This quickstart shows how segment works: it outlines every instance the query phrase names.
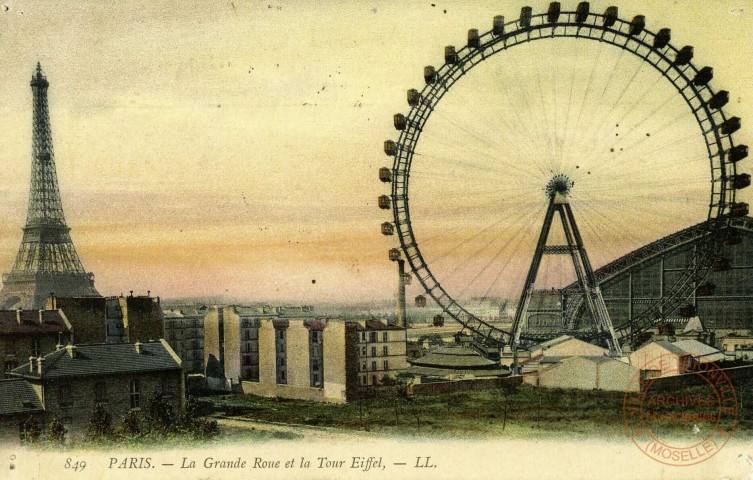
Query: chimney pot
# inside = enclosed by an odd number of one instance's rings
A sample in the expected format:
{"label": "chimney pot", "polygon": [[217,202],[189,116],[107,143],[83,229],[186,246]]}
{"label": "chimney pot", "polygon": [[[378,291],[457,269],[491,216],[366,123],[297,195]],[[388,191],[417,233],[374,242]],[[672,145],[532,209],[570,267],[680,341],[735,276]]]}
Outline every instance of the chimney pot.
{"label": "chimney pot", "polygon": [[70,344],[66,346],[66,349],[68,354],[71,358],[75,358],[75,352],[76,348],[75,345]]}
{"label": "chimney pot", "polygon": [[21,324],[21,309],[17,309],[16,311],[16,315],[17,323],[20,324]]}
{"label": "chimney pot", "polygon": [[34,371],[34,362],[35,358],[32,356],[30,356],[29,359],[29,364],[30,370],[29,368],[30,373],[33,373]]}
{"label": "chimney pot", "polygon": [[137,354],[141,354],[141,352],[142,344],[138,341],[136,341],[134,345],[135,349]]}
{"label": "chimney pot", "polygon": [[43,315],[43,310],[40,309],[38,312],[39,312],[39,322],[40,324],[44,324]]}
{"label": "chimney pot", "polygon": [[41,356],[37,358],[37,366],[38,374],[41,376],[43,372],[43,368],[45,360]]}

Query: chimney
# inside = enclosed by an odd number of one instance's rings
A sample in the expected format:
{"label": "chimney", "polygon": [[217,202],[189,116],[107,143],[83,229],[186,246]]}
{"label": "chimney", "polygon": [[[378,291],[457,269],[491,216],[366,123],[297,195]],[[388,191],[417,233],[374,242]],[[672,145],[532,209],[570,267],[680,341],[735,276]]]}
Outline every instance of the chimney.
{"label": "chimney", "polygon": [[43,310],[40,309],[39,312],[39,322],[40,324],[44,324],[43,314]]}
{"label": "chimney", "polygon": [[137,354],[141,354],[142,344],[137,340],[134,345],[135,349]]}
{"label": "chimney", "polygon": [[40,376],[42,375],[43,371],[44,362],[45,362],[44,358],[40,356],[40,357],[37,358],[37,371]]}
{"label": "chimney", "polygon": [[32,373],[34,372],[34,362],[35,358],[32,356],[30,356],[29,359],[29,372]]}
{"label": "chimney", "polygon": [[54,292],[51,292],[51,309],[53,310],[57,310],[57,299]]}
{"label": "chimney", "polygon": [[68,353],[68,354],[71,358],[75,358],[75,353],[76,348],[75,345],[69,344],[65,347]]}
{"label": "chimney", "polygon": [[17,323],[20,324],[21,324],[21,315],[22,311],[21,309],[17,309],[16,311],[16,315]]}

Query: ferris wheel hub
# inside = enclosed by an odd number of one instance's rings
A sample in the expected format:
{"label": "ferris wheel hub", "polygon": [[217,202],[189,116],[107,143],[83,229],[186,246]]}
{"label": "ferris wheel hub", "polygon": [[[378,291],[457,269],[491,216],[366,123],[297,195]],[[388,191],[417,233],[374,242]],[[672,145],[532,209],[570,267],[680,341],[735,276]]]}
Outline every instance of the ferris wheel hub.
{"label": "ferris wheel hub", "polygon": [[555,174],[548,182],[544,189],[545,193],[548,198],[557,200],[558,199],[565,200],[570,193],[574,183],[566,174]]}

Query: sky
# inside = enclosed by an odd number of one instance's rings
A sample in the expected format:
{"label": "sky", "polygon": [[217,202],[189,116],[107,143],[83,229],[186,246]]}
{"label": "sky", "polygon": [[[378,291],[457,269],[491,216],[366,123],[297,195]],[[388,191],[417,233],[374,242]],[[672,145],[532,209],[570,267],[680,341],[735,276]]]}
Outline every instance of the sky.
{"label": "sky", "polygon": [[[235,1],[4,2],[0,12],[0,128],[4,140],[0,155],[0,270],[10,271],[26,216],[31,158],[31,74],[38,60],[50,81],[49,104],[61,196],[73,240],[86,270],[94,272],[98,291],[111,296],[132,290],[168,298],[219,295],[259,301],[363,301],[393,298],[396,282],[395,268],[386,255],[398,240],[380,235],[378,226],[391,217],[376,206],[376,197],[389,191],[377,178],[378,167],[390,165],[381,148],[384,139],[397,139],[391,115],[408,112],[404,91],[423,86],[423,65],[441,66],[445,44],[463,45],[468,28],[489,29],[494,15],[517,16],[524,1],[472,2],[297,2]],[[632,130],[598,123],[606,99],[628,105],[647,90],[609,91],[610,82],[629,81],[640,64],[611,51],[588,67],[599,47],[532,47],[504,58],[457,87],[457,95],[444,100],[420,145],[426,158],[475,156],[476,165],[416,163],[414,224],[428,255],[450,260],[435,272],[459,289],[484,270],[503,279],[467,293],[511,295],[527,265],[531,239],[540,222],[537,210],[510,204],[519,198],[541,208],[541,190],[555,165],[542,160],[542,173],[525,159],[550,157],[552,152],[527,146],[543,142],[544,127],[566,137],[571,119],[564,109],[564,91],[573,84],[576,98],[590,75],[596,93],[603,82],[605,99],[591,95],[582,130],[610,136]],[[638,154],[616,170],[600,169],[599,143],[581,139],[570,151],[590,153],[582,163],[571,153],[565,173],[574,176],[573,203],[582,195],[580,210],[597,264],[693,222],[707,200],[709,186],[698,181],[704,160],[673,168],[672,158],[694,158],[700,145],[682,141],[694,125],[683,121],[665,130],[660,140],[683,145],[660,154],[665,170],[652,172]],[[752,10],[744,0],[696,2],[619,2],[622,19],[644,13],[649,30],[672,27],[673,44],[695,46],[695,64],[714,66],[714,86],[732,92],[727,112],[744,120],[736,141],[750,142],[751,94]],[[490,222],[499,222],[501,247],[474,256],[475,247],[446,251]],[[492,149],[514,166],[488,173],[484,158],[472,153]],[[548,109],[555,88],[537,96],[531,78],[546,82],[559,77],[559,108]],[[671,196],[690,206],[666,220],[655,209],[673,211],[665,185],[672,183]],[[656,132],[681,104],[676,98],[651,121]],[[453,193],[452,188],[479,192],[480,204]],[[645,112],[663,104],[661,86],[655,99],[646,96]],[[648,205],[643,213],[619,200],[624,195]],[[499,198],[490,193],[499,185],[513,185]],[[653,81],[647,72],[638,72],[636,83]],[[607,2],[591,2],[593,11],[604,11]],[[547,2],[527,2],[537,11],[545,10]],[[474,260],[466,273],[461,266],[470,255]],[[502,261],[502,269],[485,268],[493,261]],[[501,84],[525,89],[522,96]],[[634,189],[616,192],[628,180]],[[612,78],[610,64],[622,67]],[[549,143],[556,153],[557,133]],[[574,67],[568,59],[586,59]],[[422,293],[413,284],[408,295]]]}

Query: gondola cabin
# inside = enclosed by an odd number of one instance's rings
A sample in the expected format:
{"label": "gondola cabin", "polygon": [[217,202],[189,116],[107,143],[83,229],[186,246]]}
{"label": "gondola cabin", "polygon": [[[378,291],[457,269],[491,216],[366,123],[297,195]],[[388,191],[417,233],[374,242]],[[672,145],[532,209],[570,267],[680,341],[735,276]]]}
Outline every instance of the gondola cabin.
{"label": "gondola cabin", "polygon": [[747,145],[738,145],[731,148],[728,152],[728,160],[731,162],[737,162],[747,157],[748,155],[748,149]]}
{"label": "gondola cabin", "polygon": [[378,197],[378,205],[380,209],[390,209],[391,205],[390,197],[386,195],[382,195]]}
{"label": "gondola cabin", "polygon": [[410,273],[406,273],[402,274],[402,281],[404,285],[411,285],[412,283],[412,277]]}
{"label": "gondola cabin", "polygon": [[479,36],[478,31],[477,29],[469,29],[468,32],[468,40],[467,44],[470,49],[475,49],[479,48],[480,44]]}
{"label": "gondola cabin", "polygon": [[400,250],[396,248],[393,248],[389,250],[389,260],[392,261],[396,261],[400,259],[401,258],[401,254]]}
{"label": "gondola cabin", "polygon": [[457,64],[459,59],[454,46],[449,45],[445,47],[445,63],[450,64]]}
{"label": "gondola cabin", "polygon": [[394,234],[394,227],[391,223],[387,222],[383,222],[381,226],[381,233],[384,235],[389,236]]}
{"label": "gondola cabin", "polygon": [[723,135],[729,135],[735,132],[741,128],[741,121],[739,117],[732,117],[722,122],[720,130]]}
{"label": "gondola cabin", "polygon": [[426,299],[423,295],[419,295],[415,297],[415,306],[419,308],[423,308],[426,307]]}
{"label": "gondola cabin", "polygon": [[398,113],[393,116],[393,121],[395,129],[399,131],[405,130],[407,123],[405,116],[402,114]]}
{"label": "gondola cabin", "polygon": [[667,335],[671,336],[675,335],[675,326],[669,323],[663,323],[659,325],[657,330],[659,335]]}
{"label": "gondola cabin", "polygon": [[715,272],[721,272],[729,270],[729,262],[726,258],[722,257],[716,257],[712,262],[712,270]]}
{"label": "gondola cabin", "polygon": [[720,90],[711,97],[708,102],[708,106],[712,109],[718,110],[727,104],[729,100],[729,92],[724,90]]}
{"label": "gondola cabin", "polygon": [[746,173],[738,174],[730,176],[730,183],[732,187],[737,190],[744,189],[750,185],[750,179],[751,179],[750,175]]}
{"label": "gondola cabin", "polygon": [[436,71],[434,67],[432,66],[425,66],[424,69],[424,75],[425,81],[427,84],[431,84],[435,83],[436,79]]}
{"label": "gondola cabin", "polygon": [[561,6],[560,2],[551,2],[548,9],[547,14],[547,23],[556,23],[560,17]]}
{"label": "gondola cabin", "polygon": [[520,16],[519,20],[519,24],[521,28],[525,29],[530,28],[531,24],[532,12],[532,7],[528,6],[522,7]]}
{"label": "gondola cabin", "polygon": [[492,32],[494,36],[500,36],[504,34],[505,16],[495,16],[493,20],[493,25]]}
{"label": "gondola cabin", "polygon": [[667,28],[661,28],[655,36],[653,42],[653,46],[657,49],[661,49],[665,48],[668,44],[671,38],[671,30]]}
{"label": "gondola cabin", "polygon": [[743,217],[748,215],[749,209],[749,204],[742,202],[731,203],[730,210],[730,215],[733,217]]}
{"label": "gondola cabin", "polygon": [[444,317],[441,315],[436,315],[433,319],[433,326],[438,327],[443,327],[444,325]]}
{"label": "gondola cabin", "polygon": [[383,167],[379,169],[379,178],[382,182],[387,183],[391,182],[392,178],[391,171],[388,167]]}
{"label": "gondola cabin", "polygon": [[415,89],[409,89],[407,92],[407,101],[410,107],[411,106],[416,106],[420,103],[421,97],[420,93]]}
{"label": "gondola cabin", "polygon": [[576,12],[576,17],[575,19],[577,23],[584,23],[588,16],[590,8],[589,2],[580,2],[577,7]]}
{"label": "gondola cabin", "polygon": [[692,59],[694,55],[693,48],[692,46],[685,46],[677,52],[674,63],[677,65],[685,65],[689,63]]}
{"label": "gondola cabin", "polygon": [[384,142],[384,151],[386,155],[391,156],[395,156],[397,153],[397,143],[391,140],[388,140]]}
{"label": "gondola cabin", "polygon": [[699,296],[710,296],[714,294],[715,290],[715,285],[712,283],[704,283],[700,285],[699,285],[697,289],[696,290],[696,295]]}
{"label": "gondola cabin", "polygon": [[722,241],[723,244],[728,246],[737,245],[742,242],[742,238],[740,234],[733,230],[729,230]]}

